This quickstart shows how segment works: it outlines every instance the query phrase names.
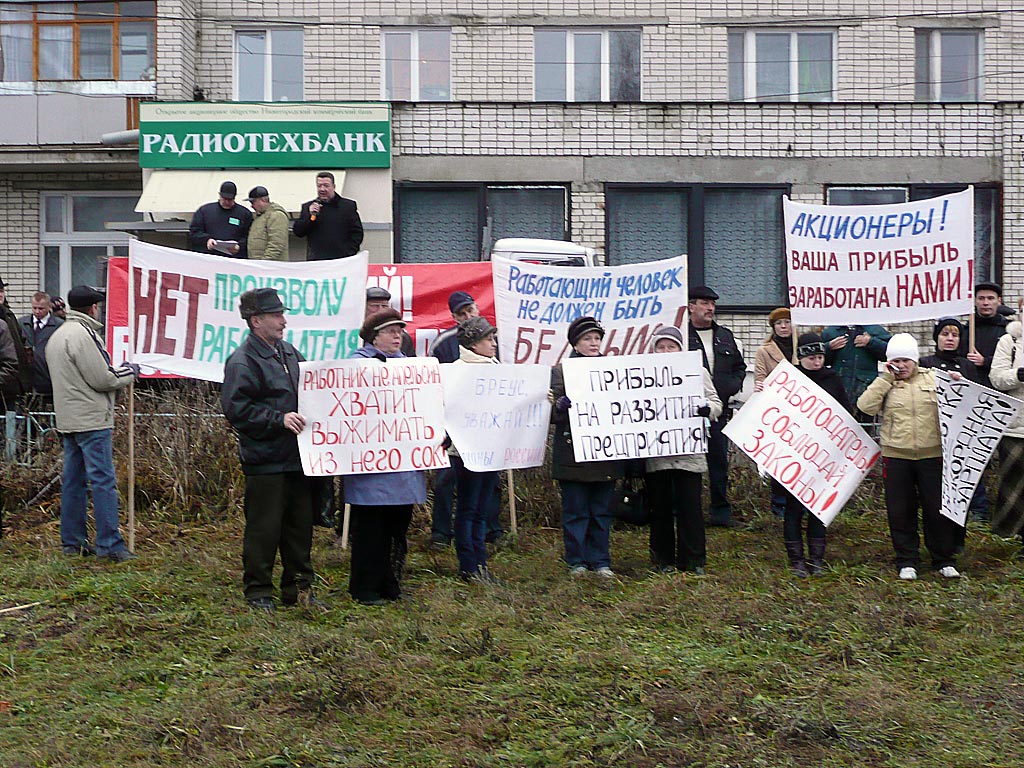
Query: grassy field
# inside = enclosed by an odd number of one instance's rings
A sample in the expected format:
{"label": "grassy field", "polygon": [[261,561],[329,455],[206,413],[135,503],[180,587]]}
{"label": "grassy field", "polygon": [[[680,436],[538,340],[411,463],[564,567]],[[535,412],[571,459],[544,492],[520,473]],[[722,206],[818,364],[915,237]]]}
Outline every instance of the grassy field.
{"label": "grassy field", "polygon": [[613,533],[614,583],[570,579],[560,563],[560,532],[551,526],[553,493],[542,480],[523,484],[519,542],[493,556],[492,569],[507,581],[507,587],[468,586],[456,579],[454,553],[428,553],[422,513],[412,537],[407,599],[385,608],[359,607],[347,598],[348,555],[317,529],[314,559],[331,612],[313,615],[294,608],[268,616],[248,611],[240,594],[240,521],[237,514],[140,514],[139,561],[119,566],[60,555],[55,502],[8,513],[11,528],[0,544],[0,609],[36,602],[38,606],[0,614],[0,766],[936,766],[1018,766],[1024,764],[1024,569],[1013,544],[971,528],[962,581],[948,582],[929,572],[913,584],[896,581],[877,487],[870,482],[830,531],[829,574],[801,582],[786,575],[779,522],[767,514],[767,493],[756,480],[742,472],[735,492],[746,528],[710,531],[708,576],[653,574],[648,566],[645,529]]}

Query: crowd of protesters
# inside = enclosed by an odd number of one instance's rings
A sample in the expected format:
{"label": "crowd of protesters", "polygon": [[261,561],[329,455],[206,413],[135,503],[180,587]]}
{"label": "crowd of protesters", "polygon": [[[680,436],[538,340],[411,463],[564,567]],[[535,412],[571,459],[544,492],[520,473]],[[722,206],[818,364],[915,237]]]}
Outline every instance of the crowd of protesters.
{"label": "crowd of protesters", "polygon": [[[933,328],[934,351],[922,356],[916,338],[875,325],[833,326],[795,338],[789,308],[779,307],[767,316],[770,334],[754,355],[754,394],[782,361],[788,362],[879,435],[888,521],[898,578],[913,581],[921,565],[919,518],[932,567],[944,578],[958,578],[957,556],[964,548],[964,529],[941,514],[942,456],[935,369],[1024,398],[1024,360],[1018,360],[1022,323],[1009,321],[998,284],[977,285],[973,343],[966,324],[953,317],[939,318]],[[341,498],[302,475],[296,437],[305,426],[297,405],[299,352],[284,340],[286,307],[272,288],[243,293],[239,310],[252,332],[227,362],[222,397],[224,413],[238,434],[242,468],[246,478],[243,587],[251,607],[269,612],[277,607],[271,575],[279,555],[282,569],[278,591],[281,604],[325,608],[313,590],[312,532],[322,507],[350,504],[351,571],[348,591],[358,603],[378,606],[400,598],[413,507],[427,503],[427,478],[422,471],[345,476]],[[18,320],[7,309],[0,327],[0,381],[7,411],[29,392],[56,406],[65,448],[61,533],[66,554],[104,556],[117,562],[131,558],[117,530],[117,505],[109,447],[112,394],[138,377],[138,368],[112,366],[100,339],[97,307],[104,295],[81,286],[69,294],[74,312],[64,321],[63,302],[40,291],[32,296],[32,313]],[[729,496],[729,446],[723,433],[747,372],[742,345],[715,317],[717,293],[704,285],[690,288],[687,328],[660,327],[650,341],[649,355],[693,350],[702,353],[704,399],[697,413],[707,421],[708,453],[646,460],[643,464],[653,568],[704,574],[708,562],[705,526],[737,527]],[[573,404],[566,392],[560,363],[551,371],[552,437],[551,475],[560,489],[564,562],[570,576],[614,579],[611,537],[624,461],[577,462],[569,422]],[[431,546],[442,551],[454,542],[459,577],[470,583],[501,584],[488,565],[488,544],[502,540],[500,473],[469,471],[451,440],[445,441],[452,468],[434,472]],[[495,329],[465,291],[454,291],[448,301],[454,325],[439,336],[428,352],[447,365],[488,365],[498,362]],[[771,481],[771,508],[782,520],[783,542],[791,574],[801,578],[825,572],[826,530],[821,521],[777,481]],[[991,516],[993,532],[1018,537],[1024,528],[1024,416],[1020,414],[999,444],[998,489]],[[390,306],[391,295],[380,287],[370,287],[357,358],[381,362],[414,354],[401,314]],[[605,330],[594,317],[580,317],[568,327],[569,357],[600,357]],[[95,545],[85,535],[85,488],[92,488],[97,530]],[[988,520],[990,508],[981,482],[971,504],[971,519]],[[66,352],[73,336],[65,327],[93,338],[73,342],[97,353],[87,361]],[[77,402],[101,401],[105,416],[86,425]],[[701,500],[707,474],[711,503],[706,521]]]}

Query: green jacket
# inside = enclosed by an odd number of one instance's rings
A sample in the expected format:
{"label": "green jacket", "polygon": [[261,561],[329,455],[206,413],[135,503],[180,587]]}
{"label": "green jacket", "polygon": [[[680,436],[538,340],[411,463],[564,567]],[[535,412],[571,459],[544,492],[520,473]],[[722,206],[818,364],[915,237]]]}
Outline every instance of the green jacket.
{"label": "green jacket", "polygon": [[57,430],[63,433],[74,433],[113,428],[114,422],[114,407],[117,390],[126,387],[134,381],[134,371],[126,365],[113,368],[101,337],[103,325],[89,315],[69,309],[65,321],[50,338],[45,353],[52,381]]}
{"label": "green jacket", "polygon": [[268,208],[261,214],[256,213],[248,235],[247,246],[249,259],[288,261],[288,253],[289,217],[286,210],[279,204],[270,201]]}

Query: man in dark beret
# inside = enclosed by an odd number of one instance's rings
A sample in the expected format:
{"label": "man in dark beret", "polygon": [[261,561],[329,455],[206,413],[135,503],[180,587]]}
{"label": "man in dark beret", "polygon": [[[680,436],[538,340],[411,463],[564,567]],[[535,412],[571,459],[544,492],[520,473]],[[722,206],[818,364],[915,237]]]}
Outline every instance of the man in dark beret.
{"label": "man in dark beret", "polygon": [[702,352],[703,366],[711,373],[716,391],[723,405],[722,416],[711,422],[707,455],[711,505],[708,526],[734,527],[731,504],[728,498],[728,439],[721,433],[731,417],[730,399],[742,389],[746,371],[742,350],[730,329],[715,322],[715,312],[718,293],[706,286],[694,286],[689,289],[688,315],[688,344],[690,350]]}

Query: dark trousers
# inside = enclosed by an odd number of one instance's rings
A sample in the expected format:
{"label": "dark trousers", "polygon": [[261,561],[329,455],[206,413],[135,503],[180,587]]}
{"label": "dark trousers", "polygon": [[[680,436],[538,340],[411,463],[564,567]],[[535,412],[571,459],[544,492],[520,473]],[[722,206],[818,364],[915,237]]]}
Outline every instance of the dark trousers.
{"label": "dark trousers", "polygon": [[706,541],[701,499],[702,480],[701,474],[678,469],[671,469],[647,473],[646,484],[650,502],[650,549],[655,565],[674,566],[684,571],[706,566]]}
{"label": "dark trousers", "polygon": [[497,472],[474,472],[467,469],[460,457],[452,456],[451,462],[457,473],[458,497],[455,518],[455,541],[460,573],[473,574],[486,567],[487,561],[486,539],[487,527],[487,502],[493,495],[494,482]]}
{"label": "dark trousers", "polygon": [[711,505],[709,513],[710,523],[719,525],[730,522],[732,515],[732,509],[728,497],[728,472],[729,464],[728,453],[729,439],[721,432],[729,421],[723,416],[710,424],[707,458]]}
{"label": "dark trousers", "polygon": [[[431,513],[431,540],[446,544],[454,538],[453,515],[458,478],[454,466],[435,471],[433,478],[433,499]],[[506,532],[500,521],[501,501],[500,473],[494,471],[490,486],[482,499],[487,523],[486,538],[487,542],[493,542],[501,538]]]}
{"label": "dark trousers", "polygon": [[351,557],[349,592],[354,599],[361,601],[378,600],[382,598],[394,600],[401,596],[400,584],[407,549],[406,535],[412,516],[412,505],[360,505],[352,504],[350,513]]}
{"label": "dark trousers", "polygon": [[560,484],[562,499],[562,524],[565,562],[571,567],[584,566],[592,570],[610,566],[610,534],[613,518],[611,508],[615,487],[615,481],[583,482],[561,480]]}
{"label": "dark trousers", "polygon": [[312,510],[307,479],[300,471],[264,475],[246,475],[244,507],[246,522],[243,543],[244,591],[247,599],[272,596],[272,573],[277,553],[280,552],[282,571],[280,583],[281,600],[286,603],[294,603],[300,590],[310,589],[314,576],[310,553],[312,540]]}
{"label": "dark trousers", "polygon": [[889,526],[898,568],[919,566],[920,560],[920,545],[918,533],[918,506],[921,510],[925,543],[935,568],[955,564],[954,546],[956,524],[940,514],[941,502],[942,458],[933,458],[917,460],[884,458],[884,485]]}
{"label": "dark trousers", "polygon": [[813,514],[791,493],[784,490],[786,498],[783,527],[784,541],[803,541],[803,518],[807,517],[807,539],[826,539],[826,526]]}

